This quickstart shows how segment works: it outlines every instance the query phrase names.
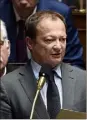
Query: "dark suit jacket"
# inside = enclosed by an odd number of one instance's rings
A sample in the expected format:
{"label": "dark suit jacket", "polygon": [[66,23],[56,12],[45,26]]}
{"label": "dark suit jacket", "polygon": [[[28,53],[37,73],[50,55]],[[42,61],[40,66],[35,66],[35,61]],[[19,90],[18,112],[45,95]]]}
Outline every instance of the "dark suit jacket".
{"label": "dark suit jacket", "polygon": [[[37,5],[37,11],[44,10],[50,10],[55,11],[63,15],[65,18],[67,26],[67,45],[66,54],[64,60],[64,62],[67,62],[73,64],[71,65],[76,65],[80,67],[83,67],[83,62],[82,57],[83,49],[81,45],[78,37],[78,33],[76,29],[74,28],[71,15],[71,11],[69,7],[66,5],[62,3],[58,2],[56,1],[58,0],[39,0],[39,3]],[[11,0],[0,0],[0,18],[5,22],[7,30],[8,36],[8,37],[11,43],[11,53],[10,60],[8,61],[12,62],[15,62],[16,60],[16,46],[17,32],[16,21],[15,16],[12,5]]]}
{"label": "dark suit jacket", "polygon": [[[0,94],[0,114],[0,118],[4,118],[2,119],[8,118],[27,119],[29,118],[33,101],[35,94],[37,83],[31,67],[30,62],[25,67],[21,67],[18,69],[8,74],[1,79]],[[85,72],[75,67],[73,67],[67,64],[62,63],[62,79],[63,97],[63,108],[66,109],[71,109],[77,111],[86,111],[86,95],[85,91],[86,87],[85,88],[86,80]],[[34,118],[39,119],[37,118],[44,119],[49,118],[49,116],[47,112],[41,96],[40,94],[39,96],[36,105],[33,119]]]}

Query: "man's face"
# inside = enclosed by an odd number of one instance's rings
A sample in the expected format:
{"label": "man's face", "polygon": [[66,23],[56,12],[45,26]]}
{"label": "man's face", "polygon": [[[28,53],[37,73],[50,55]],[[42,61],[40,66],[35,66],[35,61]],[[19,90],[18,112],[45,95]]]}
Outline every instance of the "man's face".
{"label": "man's face", "polygon": [[8,39],[7,41],[8,37],[7,39],[7,34],[4,22],[0,21],[0,69],[1,71],[4,67],[5,69],[6,64],[7,64],[10,53],[10,43]]}
{"label": "man's face", "polygon": [[37,36],[35,41],[34,39],[33,43],[31,39],[31,44],[30,48],[32,52],[32,56],[35,61],[40,64],[46,63],[52,65],[50,66],[54,67],[60,63],[62,61],[65,54],[66,44],[66,29],[64,24],[60,19],[54,20],[54,21],[49,18],[42,20],[37,26]]}
{"label": "man's face", "polygon": [[33,11],[35,7],[36,3],[37,0],[12,0],[14,6],[18,13],[21,18],[26,19],[30,14],[31,16],[31,14]]}
{"label": "man's face", "polygon": [[2,70],[6,65],[8,61],[8,58],[10,54],[10,44],[8,40],[4,41],[5,42],[1,45],[0,46],[0,70]]}

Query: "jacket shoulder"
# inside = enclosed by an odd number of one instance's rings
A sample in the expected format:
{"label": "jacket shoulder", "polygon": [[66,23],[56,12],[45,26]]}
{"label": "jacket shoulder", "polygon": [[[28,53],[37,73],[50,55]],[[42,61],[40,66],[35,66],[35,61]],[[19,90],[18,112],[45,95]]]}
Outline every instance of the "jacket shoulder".
{"label": "jacket shoulder", "polygon": [[20,72],[24,70],[25,67],[23,66],[21,67],[20,67],[13,71],[7,74],[1,78],[2,83],[6,84],[9,83],[11,84],[12,82],[14,85],[15,81],[17,81],[18,80],[20,76]]}
{"label": "jacket shoulder", "polygon": [[76,78],[80,80],[78,81],[82,80],[80,81],[84,80],[82,81],[86,80],[86,70],[84,70],[80,68],[76,67],[66,63],[62,63],[62,65],[64,69],[70,71],[68,72],[72,72],[72,73],[75,77]]}
{"label": "jacket shoulder", "polygon": [[39,11],[40,10],[51,10],[59,13],[63,15],[63,16],[67,16],[66,15],[70,9],[66,4],[59,2],[55,0],[47,0],[49,1],[45,0],[41,0],[37,7]]}

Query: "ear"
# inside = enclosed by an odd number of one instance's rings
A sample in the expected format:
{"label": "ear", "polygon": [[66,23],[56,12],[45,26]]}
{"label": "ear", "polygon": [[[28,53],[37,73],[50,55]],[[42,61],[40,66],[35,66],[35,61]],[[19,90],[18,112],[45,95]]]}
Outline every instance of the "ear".
{"label": "ear", "polygon": [[29,50],[32,50],[33,42],[34,41],[30,39],[32,38],[27,37],[25,38],[26,44]]}

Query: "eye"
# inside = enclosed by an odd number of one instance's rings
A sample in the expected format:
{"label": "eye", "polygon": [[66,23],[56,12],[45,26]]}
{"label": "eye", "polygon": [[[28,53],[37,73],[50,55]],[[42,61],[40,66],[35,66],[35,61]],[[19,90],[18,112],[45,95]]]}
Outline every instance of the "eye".
{"label": "eye", "polygon": [[64,42],[66,41],[66,38],[59,38],[59,41]]}
{"label": "eye", "polygon": [[52,41],[53,41],[53,39],[48,39],[45,41],[49,41],[47,42]]}
{"label": "eye", "polygon": [[46,37],[45,42],[50,43],[56,40],[54,39],[56,38],[47,38]]}

